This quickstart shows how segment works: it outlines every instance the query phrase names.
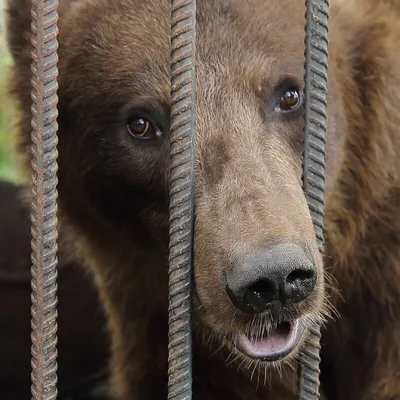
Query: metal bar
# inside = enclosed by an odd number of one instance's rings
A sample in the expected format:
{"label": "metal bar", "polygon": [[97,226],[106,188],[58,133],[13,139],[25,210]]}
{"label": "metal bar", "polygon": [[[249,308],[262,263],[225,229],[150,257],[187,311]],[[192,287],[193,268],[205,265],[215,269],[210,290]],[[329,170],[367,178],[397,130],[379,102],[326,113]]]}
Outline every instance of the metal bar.
{"label": "metal bar", "polygon": [[196,6],[196,0],[171,0],[171,64],[172,74],[171,83],[170,176],[170,220],[169,293],[169,340],[168,399],[188,400],[192,399],[192,350],[191,307],[194,213],[194,146],[196,93],[195,62]]}
{"label": "metal bar", "polygon": [[[303,187],[308,203],[313,222],[319,249],[322,253],[323,235],[325,165],[326,120],[327,116],[327,75],[328,53],[328,22],[329,0],[306,0],[305,53],[305,95],[306,99],[304,137],[303,180]],[[298,399],[303,400],[319,399],[319,392],[320,336],[320,320],[311,327],[307,343],[300,357],[299,374],[299,388]]]}
{"label": "metal bar", "polygon": [[57,132],[58,128],[57,119],[58,114],[57,107],[58,45],[57,38],[58,30],[57,26],[58,16],[57,12],[58,0],[32,0],[32,73],[32,139],[32,208],[31,212],[32,254],[32,297],[31,320],[32,332],[31,391],[33,400],[52,400],[57,398],[57,256],[57,171]]}

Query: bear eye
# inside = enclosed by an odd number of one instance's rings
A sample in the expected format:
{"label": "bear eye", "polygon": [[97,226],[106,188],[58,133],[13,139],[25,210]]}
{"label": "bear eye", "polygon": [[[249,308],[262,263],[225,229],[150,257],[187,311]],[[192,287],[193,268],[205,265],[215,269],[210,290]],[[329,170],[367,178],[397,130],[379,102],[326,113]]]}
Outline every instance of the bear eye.
{"label": "bear eye", "polygon": [[129,132],[133,137],[143,139],[148,139],[155,138],[161,136],[161,132],[148,120],[144,118],[138,117],[140,118],[133,118],[128,121],[127,127]]}
{"label": "bear eye", "polygon": [[298,108],[302,103],[302,95],[299,90],[295,89],[293,89],[285,91],[280,100],[279,107],[280,110],[285,112],[290,111],[292,111]]}

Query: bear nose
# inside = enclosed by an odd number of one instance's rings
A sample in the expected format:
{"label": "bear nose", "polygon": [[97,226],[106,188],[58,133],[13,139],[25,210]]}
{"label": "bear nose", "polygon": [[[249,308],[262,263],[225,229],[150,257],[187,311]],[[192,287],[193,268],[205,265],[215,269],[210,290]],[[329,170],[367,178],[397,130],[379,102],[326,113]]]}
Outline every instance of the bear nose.
{"label": "bear nose", "polygon": [[246,254],[236,260],[226,274],[227,283],[226,290],[231,300],[235,306],[245,312],[260,313],[267,310],[274,304],[279,303],[283,305],[290,303],[299,303],[308,297],[314,290],[317,278],[317,271],[315,265],[309,258],[301,246],[296,244],[280,244],[271,248],[265,249],[259,249]]}

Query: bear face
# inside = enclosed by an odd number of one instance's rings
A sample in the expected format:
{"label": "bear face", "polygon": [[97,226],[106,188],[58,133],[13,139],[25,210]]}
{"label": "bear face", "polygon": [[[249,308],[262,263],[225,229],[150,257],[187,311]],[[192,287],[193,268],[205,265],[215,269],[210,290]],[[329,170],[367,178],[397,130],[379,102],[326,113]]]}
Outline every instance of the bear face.
{"label": "bear face", "polygon": [[[323,271],[306,202],[301,187],[301,146],[303,123],[303,51],[304,21],[299,18],[265,26],[265,17],[272,21],[270,8],[256,3],[229,2],[198,2],[197,67],[196,195],[195,255],[195,307],[201,320],[213,332],[236,343],[242,352],[251,357],[274,360],[291,353],[301,341],[304,329],[313,317],[323,309]],[[101,215],[113,228],[131,232],[133,240],[150,239],[166,250],[168,210],[169,114],[169,2],[149,2],[119,1],[114,4],[84,1],[67,15],[60,34],[60,183],[61,203],[71,218],[82,203],[72,204],[62,199],[63,193],[75,191],[62,182],[77,183],[88,214]],[[260,8],[260,16],[246,27],[254,6]],[[94,15],[89,30],[86,21],[87,14]],[[301,16],[303,9],[299,4],[295,9]],[[73,222],[80,225],[83,218],[77,217]],[[274,346],[283,347],[275,355]],[[259,336],[255,342],[248,339],[252,336]]]}
{"label": "bear face", "polygon": [[[202,382],[207,388],[200,394],[195,390],[197,400],[266,398],[266,386],[256,387],[246,374],[259,360],[266,373],[268,366],[277,364],[260,361],[259,344],[262,352],[272,347],[265,334],[254,346],[243,336],[256,326],[262,331],[284,322],[268,339],[279,340],[280,354],[273,355],[289,360],[300,347],[302,338],[293,346],[285,347],[294,331],[286,319],[303,321],[326,309],[322,303],[328,286],[323,281],[313,232],[300,184],[301,105],[285,114],[278,109],[282,98],[294,100],[302,97],[304,10],[301,2],[248,0],[198,1],[197,57],[198,118],[196,142],[195,334],[204,329],[232,352],[233,360],[244,361],[230,371],[226,359],[219,363],[211,359],[201,340],[196,341],[194,368],[201,357],[206,359],[198,369],[195,385]],[[60,0],[60,158],[59,182],[61,229],[68,237],[79,258],[93,270],[107,312],[112,333],[112,376],[120,398],[157,399],[166,393],[148,393],[166,383],[169,75],[170,50],[169,1]],[[329,29],[329,105],[328,106],[324,276],[328,270],[340,292],[329,290],[330,300],[341,316],[337,324],[328,326],[323,335],[322,382],[329,389],[329,399],[389,400],[400,397],[399,375],[399,302],[398,303],[400,219],[399,104],[400,88],[398,49],[400,45],[398,8],[393,0],[337,0],[331,4]],[[15,64],[10,86],[21,104],[18,150],[30,178],[30,0],[9,0],[8,40]],[[282,276],[290,276],[288,265],[294,257],[297,271],[303,268],[314,275],[300,278],[306,297],[296,304],[294,315],[289,304],[263,296]],[[246,303],[253,303],[254,310],[264,305],[257,302],[257,295],[270,307],[263,312],[249,312]],[[295,390],[283,397],[274,390],[271,398],[291,399]],[[155,140],[143,140],[138,137],[151,135]],[[270,353],[260,360],[273,360]]]}
{"label": "bear face", "polygon": [[[301,185],[301,163],[303,124],[304,18],[279,18],[281,11],[290,7],[292,15],[304,15],[303,4],[286,1],[272,1],[267,5],[260,1],[230,1],[198,1],[197,55],[197,126],[195,142],[196,206],[195,242],[195,312],[202,325],[240,355],[262,361],[274,361],[295,355],[309,323],[324,310],[324,283],[322,262],[316,243],[312,223]],[[168,1],[151,1],[119,0],[114,2],[82,0],[73,2],[61,16],[60,25],[59,130],[59,179],[60,209],[68,222],[94,241],[108,242],[116,232],[124,232],[124,240],[146,247],[149,243],[166,256],[168,227],[170,64],[170,18]]]}

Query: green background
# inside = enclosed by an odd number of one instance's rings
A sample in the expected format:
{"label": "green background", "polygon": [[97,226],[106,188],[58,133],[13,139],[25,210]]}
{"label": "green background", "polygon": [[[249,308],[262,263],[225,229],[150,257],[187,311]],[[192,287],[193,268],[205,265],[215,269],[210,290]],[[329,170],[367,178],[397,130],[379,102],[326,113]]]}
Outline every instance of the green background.
{"label": "green background", "polygon": [[3,0],[0,0],[0,179],[5,179],[14,181],[18,178],[13,155],[13,136],[14,132],[13,125],[15,121],[13,112],[14,110],[13,104],[10,98],[7,94],[6,88],[7,70],[10,64],[10,56],[6,49],[4,35],[4,31],[3,14],[2,10],[3,6]]}

